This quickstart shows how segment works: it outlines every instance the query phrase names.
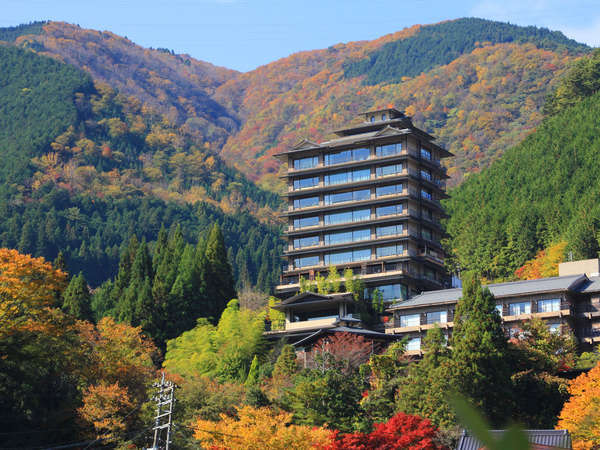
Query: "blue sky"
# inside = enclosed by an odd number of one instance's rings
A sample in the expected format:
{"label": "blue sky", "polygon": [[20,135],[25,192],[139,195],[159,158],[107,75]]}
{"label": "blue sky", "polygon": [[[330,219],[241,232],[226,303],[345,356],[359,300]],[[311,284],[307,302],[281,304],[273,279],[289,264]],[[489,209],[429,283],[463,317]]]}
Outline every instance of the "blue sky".
{"label": "blue sky", "polygon": [[517,24],[542,26],[561,31],[569,37],[593,46],[600,46],[600,0],[414,0],[410,1],[388,0],[282,0],[276,1],[252,0],[1,0],[0,26],[11,26],[36,20],[58,20],[78,24],[83,27],[111,31],[124,36],[145,47],[162,47],[172,49],[178,53],[187,53],[198,59],[242,71],[246,71],[301,50],[324,48],[339,42],[373,39],[417,23],[426,24],[448,19],[471,16],[506,21]]}

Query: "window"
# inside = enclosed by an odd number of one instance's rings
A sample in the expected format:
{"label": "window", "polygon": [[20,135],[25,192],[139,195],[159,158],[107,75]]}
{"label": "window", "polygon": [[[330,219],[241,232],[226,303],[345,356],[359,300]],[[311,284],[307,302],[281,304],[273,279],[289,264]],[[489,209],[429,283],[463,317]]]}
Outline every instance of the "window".
{"label": "window", "polygon": [[371,122],[375,122],[375,116],[371,116],[370,119]]}
{"label": "window", "polygon": [[358,149],[346,150],[338,152],[326,154],[324,157],[325,165],[330,165],[339,164],[351,161],[360,161],[368,159],[370,155],[370,151],[369,148],[360,148]]}
{"label": "window", "polygon": [[420,350],[421,346],[421,338],[419,337],[413,337],[408,340],[407,344],[406,349],[410,351],[416,351]]}
{"label": "window", "polygon": [[402,149],[402,144],[400,143],[396,143],[394,144],[389,144],[381,146],[376,147],[376,152],[375,152],[377,157],[383,157],[395,155],[401,153]]}
{"label": "window", "polygon": [[401,255],[404,253],[404,246],[401,244],[395,244],[393,245],[384,246],[376,248],[376,253],[378,258]]}
{"label": "window", "polygon": [[354,182],[366,180],[370,179],[370,169],[362,169],[353,171],[341,172],[333,174],[325,175],[324,180],[326,185],[333,185]]}
{"label": "window", "polygon": [[382,119],[383,121],[387,120],[387,115],[386,114],[382,114]]}
{"label": "window", "polygon": [[400,327],[404,327],[419,326],[420,324],[420,314],[412,314],[408,315],[404,315],[400,316]]}
{"label": "window", "polygon": [[364,190],[359,190],[340,193],[331,194],[325,195],[324,199],[326,205],[328,205],[346,202],[354,201],[358,201],[370,199],[370,192],[369,188]]}
{"label": "window", "polygon": [[548,328],[551,333],[558,334],[561,332],[561,323],[559,322],[557,323],[548,323]]}
{"label": "window", "polygon": [[332,245],[345,243],[350,242],[357,242],[371,239],[370,238],[370,229],[358,229],[360,230],[338,232],[325,234],[324,239],[325,245]]}
{"label": "window", "polygon": [[376,237],[379,238],[387,236],[391,236],[400,235],[403,233],[403,225],[401,224],[398,224],[394,225],[378,227],[376,229]]}
{"label": "window", "polygon": [[431,241],[432,239],[432,231],[426,228],[422,228],[421,233],[422,238]]}
{"label": "window", "polygon": [[401,204],[394,204],[396,205],[392,205],[384,206],[376,208],[376,216],[379,217],[383,217],[392,215],[401,214],[403,210],[403,205]]}
{"label": "window", "polygon": [[525,314],[530,314],[531,312],[531,303],[529,302],[523,302],[519,303],[513,303],[509,304],[509,315],[511,316]]}
{"label": "window", "polygon": [[318,165],[319,160],[317,156],[312,156],[314,157],[310,157],[298,159],[294,160],[294,169],[299,170],[303,169],[307,169],[315,167]]}
{"label": "window", "polygon": [[407,299],[407,289],[405,285],[399,284],[393,284],[389,285],[378,286],[376,289],[382,294],[383,300],[388,302],[390,301],[402,299],[403,300]]}
{"label": "window", "polygon": [[330,225],[342,223],[363,221],[370,219],[370,209],[362,209],[360,210],[349,211],[338,213],[334,213],[325,215],[325,224]]}
{"label": "window", "polygon": [[543,312],[553,312],[560,311],[561,307],[561,298],[556,298],[554,299],[550,299],[538,300],[537,304],[538,308],[538,312],[542,313]]}
{"label": "window", "polygon": [[312,216],[310,217],[306,217],[302,218],[294,219],[294,227],[295,229],[299,229],[308,227],[317,226],[319,225],[319,217],[317,216]]}
{"label": "window", "polygon": [[431,191],[425,189],[421,189],[421,197],[428,200],[432,200],[432,195]]}
{"label": "window", "polygon": [[317,236],[312,236],[308,237],[300,238],[293,240],[294,249],[300,249],[302,248],[315,246],[319,245],[319,237]]}
{"label": "window", "polygon": [[369,260],[371,257],[371,249],[361,249],[359,250],[349,251],[329,253],[325,254],[324,259],[326,265],[335,264],[333,265]]}
{"label": "window", "polygon": [[430,160],[432,159],[432,155],[430,150],[423,148],[421,148],[420,153],[422,158]]}
{"label": "window", "polygon": [[495,308],[501,318],[503,315],[503,305],[501,304],[497,304],[495,307]]}
{"label": "window", "polygon": [[395,175],[400,174],[403,170],[403,165],[401,164],[392,164],[394,165],[389,165],[377,167],[376,170],[376,176],[379,177],[383,177]]}
{"label": "window", "polygon": [[319,184],[319,177],[307,177],[305,178],[295,179],[294,182],[294,190],[296,190],[308,188],[316,186]]}
{"label": "window", "polygon": [[421,169],[420,174],[421,172],[421,178],[431,181],[432,179],[432,175],[430,171],[426,169]]}
{"label": "window", "polygon": [[294,199],[294,209],[299,209],[309,207],[318,206],[319,204],[319,198],[320,197],[317,196],[313,197],[309,197],[297,199]]}
{"label": "window", "polygon": [[400,182],[399,184],[395,184],[391,185],[376,187],[376,197],[380,197],[385,196],[398,194],[402,193],[403,189],[403,186]]}
{"label": "window", "polygon": [[442,323],[446,323],[447,321],[447,311],[438,311],[436,312],[430,312],[426,313],[426,323],[429,324]]}
{"label": "window", "polygon": [[294,264],[295,268],[299,268],[319,265],[320,261],[318,256],[310,256],[308,257],[297,258],[294,260]]}

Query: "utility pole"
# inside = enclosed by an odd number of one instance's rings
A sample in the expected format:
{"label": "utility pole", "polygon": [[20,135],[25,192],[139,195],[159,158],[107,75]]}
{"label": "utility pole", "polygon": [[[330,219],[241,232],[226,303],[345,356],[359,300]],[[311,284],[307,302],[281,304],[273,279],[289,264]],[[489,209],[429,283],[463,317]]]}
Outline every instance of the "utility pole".
{"label": "utility pole", "polygon": [[[157,410],[155,418],[154,435],[152,450],[158,450],[160,449],[169,450],[172,435],[173,423],[173,408],[175,400],[174,391],[177,386],[171,381],[166,381],[164,371],[160,383],[154,383],[154,387],[158,388],[158,392],[153,398],[157,403]],[[166,440],[163,441],[165,445],[161,445],[163,430],[166,430]]]}

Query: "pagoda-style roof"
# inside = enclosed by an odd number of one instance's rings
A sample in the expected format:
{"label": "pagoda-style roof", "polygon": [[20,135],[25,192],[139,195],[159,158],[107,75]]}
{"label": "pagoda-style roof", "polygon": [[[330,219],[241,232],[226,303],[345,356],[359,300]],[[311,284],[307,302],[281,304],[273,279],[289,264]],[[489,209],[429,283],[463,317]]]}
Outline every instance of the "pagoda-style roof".
{"label": "pagoda-style roof", "polygon": [[312,292],[302,292],[279,303],[271,307],[274,309],[283,311],[291,307],[309,308],[315,306],[319,307],[339,304],[340,302],[349,303],[354,301],[353,293],[340,293],[324,295]]}

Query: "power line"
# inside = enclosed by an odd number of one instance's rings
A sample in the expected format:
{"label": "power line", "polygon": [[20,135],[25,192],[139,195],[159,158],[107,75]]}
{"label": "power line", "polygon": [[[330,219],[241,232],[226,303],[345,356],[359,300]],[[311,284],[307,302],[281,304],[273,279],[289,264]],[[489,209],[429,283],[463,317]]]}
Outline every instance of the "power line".
{"label": "power line", "polygon": [[[171,381],[165,380],[165,374],[163,371],[160,383],[155,383],[154,386],[159,389],[157,393],[154,397],[157,403],[157,410],[155,418],[155,424],[153,428],[154,432],[154,438],[152,448],[154,450],[162,449],[167,450],[172,442],[172,430],[174,426],[173,419],[173,409],[175,401],[174,391],[177,386]],[[163,440],[163,430],[166,430],[166,438]],[[164,447],[160,444],[164,440]]]}

